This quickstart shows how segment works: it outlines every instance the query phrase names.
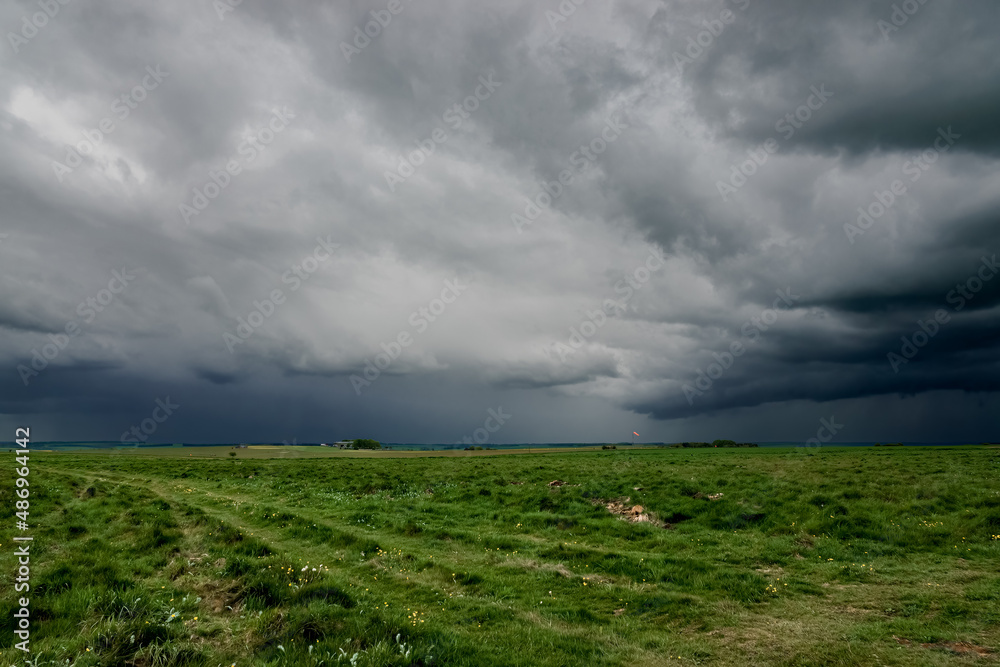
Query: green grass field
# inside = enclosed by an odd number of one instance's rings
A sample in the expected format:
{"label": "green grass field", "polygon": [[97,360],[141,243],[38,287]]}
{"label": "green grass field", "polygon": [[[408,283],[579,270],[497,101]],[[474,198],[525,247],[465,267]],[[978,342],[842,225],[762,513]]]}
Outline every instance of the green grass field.
{"label": "green grass field", "polygon": [[[906,448],[655,450],[496,454],[488,451],[452,456],[326,456],[319,458],[269,458],[263,449],[196,457],[140,454],[31,454],[32,665],[574,665],[915,665],[996,664],[1000,645],[1000,448]],[[0,665],[25,664],[11,629],[14,600],[13,516],[0,532],[6,581],[0,600],[7,630],[0,636]],[[14,508],[12,459],[0,478],[0,507]]]}

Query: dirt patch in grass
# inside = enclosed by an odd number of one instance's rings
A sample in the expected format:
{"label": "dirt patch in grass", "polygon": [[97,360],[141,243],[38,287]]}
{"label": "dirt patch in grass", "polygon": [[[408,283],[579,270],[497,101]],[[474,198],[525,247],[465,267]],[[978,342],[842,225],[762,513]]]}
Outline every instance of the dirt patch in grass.
{"label": "dirt patch in grass", "polygon": [[814,539],[809,536],[804,536],[795,540],[795,544],[804,549],[808,549],[810,550],[814,548]]}
{"label": "dirt patch in grass", "polygon": [[648,511],[641,505],[632,505],[630,497],[622,497],[614,500],[596,499],[591,500],[592,504],[604,506],[610,513],[616,516],[620,519],[632,523],[645,523],[662,524],[662,528],[670,528],[674,527],[670,523],[661,522],[654,513]]}
{"label": "dirt patch in grass", "polygon": [[540,563],[532,559],[523,559],[515,562],[515,564],[525,569],[549,571],[557,573],[567,578],[572,578],[577,576],[562,563]]}
{"label": "dirt patch in grass", "polygon": [[237,601],[239,584],[232,580],[202,580],[190,582],[190,589],[200,597],[205,605],[216,614],[238,613],[243,603]]}
{"label": "dirt patch in grass", "polygon": [[634,583],[631,579],[625,576],[614,576],[604,573],[592,572],[587,569],[581,569],[577,571],[573,571],[562,562],[545,562],[530,558],[517,558],[498,564],[502,567],[513,568],[535,571],[548,572],[557,574],[568,579],[581,579],[593,584],[608,583],[623,585]]}
{"label": "dirt patch in grass", "polygon": [[990,656],[994,653],[991,649],[966,642],[935,642],[919,643],[903,638],[893,636],[897,643],[906,646],[912,646],[917,645],[922,648],[944,650],[961,655],[976,655],[982,657]]}
{"label": "dirt patch in grass", "polygon": [[772,568],[755,568],[755,571],[762,574],[775,574],[784,575],[784,570],[780,567],[776,567]]}
{"label": "dirt patch in grass", "polygon": [[851,606],[844,606],[842,607],[834,607],[834,610],[847,614],[854,615],[865,615],[879,613],[875,611],[870,609],[862,609]]}
{"label": "dirt patch in grass", "polygon": [[187,561],[188,565],[201,564],[203,560],[210,557],[210,555],[206,553],[201,553],[190,551],[188,551],[181,555],[181,559]]}

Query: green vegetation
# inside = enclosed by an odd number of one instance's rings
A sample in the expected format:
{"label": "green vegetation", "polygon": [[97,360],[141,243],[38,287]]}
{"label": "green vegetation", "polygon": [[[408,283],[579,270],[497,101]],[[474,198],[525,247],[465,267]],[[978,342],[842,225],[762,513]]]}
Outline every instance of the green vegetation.
{"label": "green vegetation", "polygon": [[381,442],[371,439],[353,439],[353,445],[355,449],[369,449],[373,450],[382,448]]}
{"label": "green vegetation", "polygon": [[[537,454],[488,452],[420,457],[351,454],[303,459],[157,457],[125,450],[114,455],[31,453],[31,597],[33,665],[240,665],[544,665],[932,665],[993,663],[1000,640],[1000,449],[979,446],[964,448],[619,449]],[[9,629],[0,635],[0,665],[24,663]],[[0,507],[14,508],[12,465],[0,477]],[[0,590],[0,616],[11,619],[16,596],[10,582]],[[0,545],[11,554],[12,520],[0,529]]]}
{"label": "green vegetation", "polygon": [[705,442],[686,442],[673,444],[671,447],[676,448],[737,448],[748,447],[755,448],[759,445],[755,443],[737,443],[731,440],[725,440],[717,439],[711,443]]}

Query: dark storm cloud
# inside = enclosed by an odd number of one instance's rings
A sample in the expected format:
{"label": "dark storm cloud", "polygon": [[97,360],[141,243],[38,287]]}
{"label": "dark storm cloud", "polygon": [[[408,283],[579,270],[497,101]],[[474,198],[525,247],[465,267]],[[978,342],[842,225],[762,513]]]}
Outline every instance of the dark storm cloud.
{"label": "dark storm cloud", "polygon": [[[820,412],[833,407],[851,417],[852,437],[919,438],[937,428],[905,416],[907,406],[939,404],[963,419],[954,437],[988,438],[995,426],[1000,277],[970,283],[998,249],[1000,64],[993,56],[996,3],[908,0],[905,23],[889,1],[840,3],[747,0],[505,3],[407,2],[387,22],[385,2],[244,2],[220,14],[211,2],[152,5],[68,3],[24,44],[7,36],[0,58],[0,232],[1,365],[0,404],[6,425],[31,416],[55,437],[117,439],[166,396],[181,405],[151,440],[303,441],[367,435],[390,441],[456,441],[482,423],[487,408],[514,412],[496,441],[619,440],[634,429],[653,440],[709,438],[713,428],[742,430],[739,439],[809,438]],[[698,396],[685,391],[736,342],[746,349]],[[0,28],[17,36],[37,5],[20,1],[0,8]],[[892,359],[941,309],[949,318],[903,363]],[[108,282],[122,269],[135,270],[136,279],[112,295]],[[90,151],[77,149],[107,118],[114,125]],[[265,130],[276,113],[286,119],[279,131]],[[465,285],[446,303],[446,284]]]}
{"label": "dark storm cloud", "polygon": [[804,103],[812,86],[826,85],[836,95],[836,104],[803,126],[790,143],[792,147],[816,151],[845,149],[853,153],[922,149],[943,123],[961,128],[967,141],[961,150],[994,154],[1000,146],[1000,129],[994,121],[1000,109],[1000,94],[995,83],[1000,75],[1000,64],[994,56],[996,22],[1000,17],[1000,7],[986,0],[961,4],[888,0],[866,3],[797,2],[782,0],[775,2],[754,2],[744,10],[734,8],[738,19],[686,72],[699,111],[716,129],[748,141],[761,141],[776,134],[775,124]]}

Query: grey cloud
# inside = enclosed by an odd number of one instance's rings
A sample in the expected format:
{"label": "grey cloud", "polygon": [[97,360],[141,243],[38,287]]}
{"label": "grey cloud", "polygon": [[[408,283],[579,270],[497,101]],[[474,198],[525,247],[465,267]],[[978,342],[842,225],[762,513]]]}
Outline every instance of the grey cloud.
{"label": "grey cloud", "polygon": [[[114,439],[166,393],[184,406],[157,435],[169,440],[288,440],[371,435],[384,440],[453,442],[481,422],[483,411],[503,404],[517,415],[501,434],[508,440],[619,440],[632,429],[657,440],[705,439],[713,427],[742,439],[807,438],[818,415],[833,407],[852,418],[849,439],[942,437],[943,427],[905,416],[910,408],[963,415],[954,438],[995,439],[998,280],[988,280],[958,311],[946,299],[998,250],[997,163],[1000,80],[993,35],[999,10],[994,2],[929,1],[886,38],[877,21],[891,17],[894,2],[635,1],[586,4],[551,26],[560,3],[410,3],[348,62],[342,48],[385,2],[241,4],[221,20],[209,4],[188,1],[163,6],[71,3],[20,50],[0,49],[0,234],[0,298],[1,422],[32,418],[53,438]],[[25,387],[17,369],[124,265],[142,272]],[[170,72],[61,182],[53,169],[157,63]],[[886,356],[942,307],[952,319],[895,373]],[[402,332],[414,339],[360,397],[349,380]],[[682,388],[739,339],[747,351],[693,402]],[[608,298],[624,304],[566,359],[554,350]],[[500,84],[456,129],[442,116],[491,74]],[[474,286],[420,327],[411,320],[456,275]],[[896,179],[907,187],[852,243],[845,231]],[[231,158],[242,166],[187,224],[178,210],[224,170]],[[771,306],[780,288],[799,295],[753,343],[742,330]],[[239,148],[282,107],[295,118],[251,157]],[[734,16],[679,73],[675,57],[727,8]],[[834,93],[787,137],[775,125],[823,86]],[[231,353],[223,339],[276,292],[281,301]],[[772,136],[778,147],[726,198],[718,190]],[[914,161],[946,126],[962,135],[949,150],[913,172]],[[0,8],[0,27],[14,31],[35,5],[24,0]],[[327,236],[340,247],[311,271],[304,261]],[[384,175],[415,155],[414,173],[392,191]],[[610,117],[628,126],[614,142],[596,142]],[[663,268],[636,274],[652,247],[664,250]],[[540,212],[519,234],[510,216],[523,213],[532,199]],[[448,133],[431,154],[415,153],[438,126]],[[572,182],[546,193],[567,168]]]}

